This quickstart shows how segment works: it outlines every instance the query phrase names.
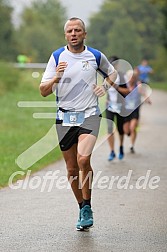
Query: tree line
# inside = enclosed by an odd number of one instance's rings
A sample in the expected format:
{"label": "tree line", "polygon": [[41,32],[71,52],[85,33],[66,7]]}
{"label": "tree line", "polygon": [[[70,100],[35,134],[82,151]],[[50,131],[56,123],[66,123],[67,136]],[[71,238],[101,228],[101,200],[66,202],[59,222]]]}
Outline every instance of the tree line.
{"label": "tree line", "polygon": [[[142,0],[138,1],[128,0],[105,0],[98,12],[93,14],[90,18],[89,22],[87,39],[86,43],[102,51],[109,56],[116,55],[128,61],[133,65],[138,64],[142,58],[148,58],[153,65],[157,73],[157,77],[161,80],[167,78],[165,69],[167,54],[167,4],[166,0]],[[48,58],[53,50],[65,44],[63,26],[67,18],[67,11],[62,5],[60,0],[36,0],[28,7],[23,10],[20,26],[17,29],[12,22],[11,17],[13,9],[5,0],[0,0],[0,51],[0,59],[8,61],[16,61],[18,53],[27,55],[32,62],[47,62]]]}

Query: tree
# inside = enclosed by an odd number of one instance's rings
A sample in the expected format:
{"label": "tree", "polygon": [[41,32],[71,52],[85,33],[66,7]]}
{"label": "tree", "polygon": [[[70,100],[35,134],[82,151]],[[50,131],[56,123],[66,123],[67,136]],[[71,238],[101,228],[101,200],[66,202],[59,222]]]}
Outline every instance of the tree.
{"label": "tree", "polygon": [[30,7],[25,9],[22,16],[22,23],[17,33],[17,35],[21,52],[29,56],[33,60],[31,61],[46,62],[50,54],[54,50],[58,47],[62,46],[64,42],[64,37],[63,26],[65,19],[65,9],[61,5],[58,0],[35,0]]}
{"label": "tree", "polygon": [[133,60],[134,61],[129,63],[137,64],[140,58],[145,57],[150,58],[154,58],[156,54],[156,49],[158,44],[160,40],[160,35],[162,28],[161,22],[162,18],[161,14],[156,6],[150,3],[149,0],[142,0],[138,1],[128,0],[106,0],[102,6],[99,12],[93,15],[90,19],[90,25],[88,31],[89,36],[88,41],[92,46],[96,47],[101,50],[108,54],[110,49],[115,54],[121,55],[121,57]]}
{"label": "tree", "polygon": [[162,36],[161,36],[163,44],[167,51],[167,1],[165,0],[151,0],[152,3],[157,5],[157,7],[158,5],[163,16],[163,29],[164,27],[162,34]]}
{"label": "tree", "polygon": [[14,29],[12,24],[11,19],[12,8],[8,5],[6,4],[4,0],[0,0],[0,39],[0,59],[3,60],[10,60],[14,59],[15,55],[15,49],[13,45],[15,45],[14,40]]}
{"label": "tree", "polygon": [[[113,25],[112,29],[108,34],[108,41],[111,41],[110,45],[106,48],[106,53],[111,56],[114,55],[119,55],[119,57],[124,59],[129,62],[133,65],[135,65],[140,61],[141,53],[141,47],[142,47],[140,38],[136,31],[135,26],[131,19],[132,18],[127,17],[123,19],[123,23],[121,19],[116,20]],[[126,32],[121,32],[124,31]]]}

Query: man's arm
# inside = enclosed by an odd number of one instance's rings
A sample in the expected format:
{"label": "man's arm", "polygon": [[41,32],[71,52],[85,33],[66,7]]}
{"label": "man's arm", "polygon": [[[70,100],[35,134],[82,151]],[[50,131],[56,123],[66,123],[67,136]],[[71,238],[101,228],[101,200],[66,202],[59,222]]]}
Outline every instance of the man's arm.
{"label": "man's arm", "polygon": [[107,77],[105,79],[103,84],[105,85],[107,82],[108,86],[109,87],[113,86],[113,88],[115,84],[116,86],[115,82],[117,78],[117,72],[115,69],[112,74],[111,74]]}
{"label": "man's arm", "polygon": [[60,78],[56,78],[58,77],[57,76],[53,77],[51,80],[45,82],[41,82],[40,87],[39,85],[41,95],[45,97],[49,95],[54,92],[54,87],[57,86],[55,85],[59,83]]}
{"label": "man's arm", "polygon": [[112,74],[111,74],[103,80],[105,81],[103,83],[101,86],[94,85],[94,93],[99,97],[100,97],[104,96],[106,92],[110,87],[114,85],[114,82],[112,81],[115,81],[117,76],[117,72],[114,70]]}
{"label": "man's arm", "polygon": [[117,72],[116,69],[113,73],[106,78],[105,79],[103,83],[103,87],[104,87],[106,91],[112,86],[113,87],[120,93],[124,95],[130,94],[129,93],[129,89],[127,88],[122,87],[116,84],[115,81],[117,77]]}
{"label": "man's arm", "polygon": [[54,92],[55,88],[55,87],[59,82],[61,78],[63,75],[64,71],[67,66],[67,62],[60,62],[56,68],[56,73],[54,77],[50,80],[49,81],[41,82],[40,87],[40,89],[41,95],[45,97],[49,95]]}

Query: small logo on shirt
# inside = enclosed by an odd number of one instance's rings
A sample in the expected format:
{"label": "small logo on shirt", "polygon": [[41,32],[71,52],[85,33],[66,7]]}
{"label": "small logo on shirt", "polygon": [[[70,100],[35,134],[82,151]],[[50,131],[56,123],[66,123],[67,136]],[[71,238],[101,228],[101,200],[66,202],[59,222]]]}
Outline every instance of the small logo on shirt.
{"label": "small logo on shirt", "polygon": [[89,62],[87,61],[82,61],[82,70],[84,71],[88,71],[90,68]]}

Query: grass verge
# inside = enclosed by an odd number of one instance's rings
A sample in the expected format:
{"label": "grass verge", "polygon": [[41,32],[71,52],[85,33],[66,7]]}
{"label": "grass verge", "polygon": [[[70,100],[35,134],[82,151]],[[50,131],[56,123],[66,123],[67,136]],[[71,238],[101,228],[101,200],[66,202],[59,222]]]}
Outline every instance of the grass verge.
{"label": "grass verge", "polygon": [[[42,98],[39,92],[39,84],[41,77],[37,79],[33,79],[31,75],[31,71],[23,70],[20,73],[20,78],[19,83],[12,83],[17,86],[11,89],[9,88],[3,93],[1,93],[0,106],[1,117],[0,132],[0,143],[1,141],[0,150],[0,187],[7,186],[10,175],[17,171],[21,170],[15,161],[19,155],[42,138],[50,129],[54,125],[55,119],[33,119],[33,112],[55,112],[55,108],[21,108],[17,106],[19,101],[54,101],[55,99],[54,95],[52,95],[46,99],[47,98]],[[53,162],[61,158],[61,154],[59,148],[57,147],[29,168],[32,172],[36,171]],[[20,178],[19,174],[15,179],[16,180]]]}

